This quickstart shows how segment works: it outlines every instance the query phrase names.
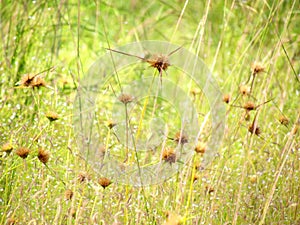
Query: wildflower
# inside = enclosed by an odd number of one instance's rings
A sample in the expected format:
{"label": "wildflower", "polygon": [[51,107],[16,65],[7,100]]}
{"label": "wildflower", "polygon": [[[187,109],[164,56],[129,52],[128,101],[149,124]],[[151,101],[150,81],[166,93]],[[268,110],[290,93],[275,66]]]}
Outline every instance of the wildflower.
{"label": "wildflower", "polygon": [[49,120],[51,122],[55,121],[59,119],[59,117],[57,113],[52,111],[50,111],[46,113],[46,116]]}
{"label": "wildflower", "polygon": [[[254,123],[253,125],[252,123],[248,128],[248,130],[250,133],[258,135],[261,134],[261,131],[259,127],[257,126],[255,127]],[[254,131],[254,126],[255,128],[255,129]]]}
{"label": "wildflower", "polygon": [[103,177],[99,179],[98,182],[104,189],[110,185],[112,183],[111,180],[105,177]]}
{"label": "wildflower", "polygon": [[44,150],[45,149],[40,148],[38,151],[38,158],[42,163],[46,164],[49,160],[50,156],[49,152]]}
{"label": "wildflower", "polygon": [[244,85],[242,85],[242,87],[241,85],[239,89],[241,94],[245,96],[249,94],[250,92],[250,88],[248,86]]}
{"label": "wildflower", "polygon": [[223,97],[223,103],[224,101],[227,105],[230,101],[230,97],[232,97],[228,94],[225,94]]}
{"label": "wildflower", "polygon": [[134,98],[130,95],[128,94],[124,94],[120,95],[118,99],[119,99],[122,103],[127,104],[133,101]]}
{"label": "wildflower", "polygon": [[196,149],[194,149],[196,153],[199,153],[204,154],[206,150],[206,144],[202,142],[198,142],[198,143],[195,148]]}
{"label": "wildflower", "polygon": [[188,136],[184,134],[181,132],[177,132],[175,135],[174,141],[178,143],[183,144],[188,143]]}
{"label": "wildflower", "polygon": [[25,87],[29,87],[33,88],[37,87],[37,88],[41,87],[45,87],[47,86],[46,83],[42,77],[38,75],[34,74],[25,74],[21,79],[21,81],[19,82],[21,86]]}
{"label": "wildflower", "polygon": [[8,218],[6,222],[7,225],[13,225],[17,224],[17,222],[14,218],[10,217],[12,218]]}
{"label": "wildflower", "polygon": [[85,181],[90,179],[89,173],[88,175],[86,172],[80,172],[78,176],[78,180],[81,184],[82,183]]}
{"label": "wildflower", "polygon": [[256,108],[254,103],[250,101],[248,102],[246,102],[243,106],[243,108],[247,110],[248,111],[255,110]]}
{"label": "wildflower", "polygon": [[279,117],[279,121],[282,125],[287,126],[289,122],[289,119],[286,117],[282,115]]}
{"label": "wildflower", "polygon": [[113,122],[115,121],[109,120],[107,122],[107,127],[108,125],[109,129],[111,129],[117,125],[117,123]]}
{"label": "wildflower", "polygon": [[171,165],[171,163],[175,163],[176,161],[176,154],[173,148],[165,148],[163,151],[162,156],[162,160],[163,160],[170,163]]}
{"label": "wildflower", "polygon": [[28,148],[22,147],[18,149],[17,148],[16,153],[17,155],[24,159],[27,158],[28,154],[29,156],[30,150]]}
{"label": "wildflower", "polygon": [[261,73],[265,71],[265,68],[261,63],[255,62],[251,65],[252,74],[255,75]]}
{"label": "wildflower", "polygon": [[9,143],[4,143],[6,144],[2,145],[1,149],[2,151],[8,153],[6,154],[10,154],[13,149],[13,146]]}
{"label": "wildflower", "polygon": [[67,200],[71,200],[73,196],[73,191],[71,189],[67,189],[65,192],[65,199]]}

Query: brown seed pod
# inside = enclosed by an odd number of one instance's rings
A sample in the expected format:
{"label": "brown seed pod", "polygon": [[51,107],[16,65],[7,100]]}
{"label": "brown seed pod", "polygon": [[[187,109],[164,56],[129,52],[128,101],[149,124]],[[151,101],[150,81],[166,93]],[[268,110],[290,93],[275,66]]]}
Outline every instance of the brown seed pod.
{"label": "brown seed pod", "polygon": [[1,150],[3,152],[7,152],[5,153],[10,154],[12,152],[13,148],[13,147],[10,143],[6,143],[2,145]]}
{"label": "brown seed pod", "polygon": [[121,94],[118,99],[119,99],[119,101],[125,104],[127,104],[133,101],[134,100],[133,96],[132,96],[128,94]]}
{"label": "brown seed pod", "polygon": [[24,159],[27,158],[28,154],[29,156],[30,150],[28,148],[22,147],[18,149],[17,149],[15,153],[20,157]]}
{"label": "brown seed pod", "polygon": [[7,225],[13,225],[17,224],[17,222],[14,218],[10,217],[12,218],[8,218],[6,222]]}
{"label": "brown seed pod", "polygon": [[194,150],[195,150],[196,153],[204,154],[206,150],[206,144],[202,142],[198,142]]}
{"label": "brown seed pod", "polygon": [[250,88],[249,87],[245,85],[241,85],[239,89],[240,93],[245,96],[249,95],[250,91]]}
{"label": "brown seed pod", "polygon": [[49,161],[50,156],[49,152],[44,150],[45,149],[40,148],[38,151],[38,156],[37,156],[40,161],[45,164]]}
{"label": "brown seed pod", "polygon": [[108,120],[107,123],[108,128],[111,129],[117,125],[118,124],[111,120]]}
{"label": "brown seed pod", "polygon": [[57,113],[52,111],[50,111],[46,113],[46,116],[49,120],[51,122],[55,121],[59,119],[59,117]]}
{"label": "brown seed pod", "polygon": [[255,110],[256,108],[254,103],[250,101],[248,102],[246,102],[243,106],[243,108],[247,110],[248,111]]}
{"label": "brown seed pod", "polygon": [[178,132],[175,134],[174,141],[181,144],[185,144],[188,143],[188,136],[182,133],[182,132]]}
{"label": "brown seed pod", "polygon": [[67,200],[71,200],[74,194],[72,190],[70,189],[68,189],[66,190],[64,196],[65,194],[65,199]]}
{"label": "brown seed pod", "polygon": [[231,96],[229,94],[225,94],[224,96],[223,94],[223,103],[224,101],[227,105],[230,101]]}
{"label": "brown seed pod", "polygon": [[254,62],[253,64],[252,62],[251,68],[252,74],[255,75],[261,73],[265,71],[265,67],[260,63],[258,62]]}
{"label": "brown seed pod", "polygon": [[[254,124],[252,124],[248,127],[248,131],[253,134],[260,135],[261,133],[261,131],[259,127],[258,126],[254,127]],[[254,129],[255,127],[255,131]]]}
{"label": "brown seed pod", "polygon": [[84,181],[90,180],[90,175],[88,173],[84,172],[80,172],[78,175],[78,181],[81,183],[86,182]]}
{"label": "brown seed pod", "polygon": [[279,118],[279,121],[282,125],[287,126],[289,122],[289,119],[283,115],[282,114]]}
{"label": "brown seed pod", "polygon": [[110,185],[112,183],[111,180],[105,177],[101,177],[98,181],[98,182],[104,189]]}
{"label": "brown seed pod", "polygon": [[166,161],[164,162],[169,162],[171,164],[176,162],[176,154],[173,148],[165,148],[162,153],[162,160]]}

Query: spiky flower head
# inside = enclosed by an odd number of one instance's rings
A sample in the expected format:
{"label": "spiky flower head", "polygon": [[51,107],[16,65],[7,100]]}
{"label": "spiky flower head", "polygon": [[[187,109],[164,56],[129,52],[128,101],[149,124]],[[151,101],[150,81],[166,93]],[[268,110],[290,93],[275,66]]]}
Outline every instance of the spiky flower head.
{"label": "spiky flower head", "polygon": [[112,183],[111,180],[105,177],[100,177],[102,178],[99,178],[98,182],[104,189],[110,185]]}
{"label": "spiky flower head", "polygon": [[52,111],[50,111],[46,113],[46,116],[49,120],[51,122],[55,121],[59,119],[59,117],[57,113]]}
{"label": "spiky flower head", "polygon": [[15,153],[20,157],[24,159],[27,158],[28,154],[29,156],[30,150],[28,148],[22,147],[20,148],[18,148]]}
{"label": "spiky flower head", "polygon": [[37,156],[40,161],[45,164],[49,161],[50,155],[51,154],[47,151],[41,148],[38,150],[38,156]]}

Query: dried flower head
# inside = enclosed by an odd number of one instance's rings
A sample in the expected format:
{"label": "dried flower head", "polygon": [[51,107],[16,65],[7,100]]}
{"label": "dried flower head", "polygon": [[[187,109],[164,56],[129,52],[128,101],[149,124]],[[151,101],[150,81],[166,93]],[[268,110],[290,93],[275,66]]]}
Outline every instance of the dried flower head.
{"label": "dried flower head", "polygon": [[78,175],[78,180],[81,184],[82,183],[86,181],[90,180],[90,175],[88,173],[84,172],[80,172]]}
{"label": "dried flower head", "polygon": [[185,134],[181,132],[178,132],[175,134],[174,141],[181,144],[184,144],[188,143],[188,136]]}
{"label": "dried flower head", "polygon": [[50,155],[51,154],[47,151],[41,148],[38,150],[38,156],[37,156],[40,161],[45,164],[49,161]]}
{"label": "dried flower head", "polygon": [[201,142],[198,142],[194,150],[195,150],[196,153],[204,154],[206,150],[206,146],[207,147],[205,143]]}
{"label": "dried flower head", "polygon": [[249,94],[250,92],[250,87],[249,87],[245,85],[241,85],[239,89],[240,93],[245,96]]}
{"label": "dried flower head", "polygon": [[14,218],[10,217],[12,218],[8,218],[6,222],[7,225],[13,225],[17,224],[17,222]]}
{"label": "dried flower head", "polygon": [[68,189],[66,190],[64,196],[65,194],[65,199],[67,200],[71,200],[73,196],[74,193],[73,192],[71,189]]}
{"label": "dried flower head", "polygon": [[28,154],[29,156],[30,150],[28,148],[22,147],[18,149],[17,149],[15,153],[19,156],[24,159],[27,158]]}
{"label": "dried flower head", "polygon": [[289,119],[286,117],[282,115],[279,117],[279,122],[283,125],[287,126],[289,122]]}
{"label": "dried flower head", "polygon": [[111,120],[108,120],[107,123],[108,128],[111,129],[117,125],[117,123]]}
{"label": "dried flower head", "polygon": [[261,131],[259,127],[257,125],[256,128],[254,124],[251,124],[248,128],[248,130],[250,133],[258,135],[261,134]]}
{"label": "dried flower head", "polygon": [[224,101],[227,105],[230,101],[231,96],[229,94],[225,94],[223,97],[223,103]]}
{"label": "dried flower head", "polygon": [[9,143],[4,143],[6,144],[2,145],[1,149],[2,151],[8,153],[6,154],[10,154],[12,152],[13,148],[13,146]]}
{"label": "dried flower head", "polygon": [[33,83],[31,85],[32,88],[36,88],[45,87],[47,86],[46,83],[42,77],[38,76],[33,80]]}
{"label": "dried flower head", "polygon": [[251,66],[252,74],[255,75],[261,73],[265,71],[265,68],[261,63],[255,62],[254,63],[253,62]]}
{"label": "dried flower head", "polygon": [[247,110],[248,111],[255,110],[256,108],[254,103],[250,101],[248,102],[246,102],[243,106],[243,108]]}
{"label": "dried flower head", "polygon": [[50,111],[46,113],[46,116],[49,120],[51,122],[55,121],[59,119],[59,117],[57,113],[52,111]]}
{"label": "dried flower head", "polygon": [[105,177],[101,177],[98,181],[98,182],[104,189],[110,185],[112,183],[111,180]]}
{"label": "dried flower head", "polygon": [[169,61],[168,56],[160,54],[161,55],[155,55],[145,61],[149,63],[151,67],[156,68],[161,75],[162,71],[166,71],[169,66],[171,65]]}
{"label": "dried flower head", "polygon": [[173,148],[165,148],[162,153],[162,160],[166,161],[164,162],[169,162],[171,164],[176,162],[176,154]]}
{"label": "dried flower head", "polygon": [[119,99],[119,101],[125,104],[127,104],[133,101],[134,98],[132,98],[134,97],[128,94],[121,94],[118,99]]}
{"label": "dried flower head", "polygon": [[44,86],[42,87],[46,87],[46,83],[42,77],[38,75],[34,74],[25,74],[21,79],[20,84],[21,86],[26,87],[30,87],[34,88],[36,87],[38,88]]}

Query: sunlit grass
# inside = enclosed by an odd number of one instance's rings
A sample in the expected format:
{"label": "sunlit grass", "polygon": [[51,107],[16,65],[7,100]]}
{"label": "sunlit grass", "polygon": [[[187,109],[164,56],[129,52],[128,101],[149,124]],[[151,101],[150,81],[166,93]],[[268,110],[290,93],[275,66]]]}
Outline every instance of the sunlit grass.
{"label": "sunlit grass", "polygon": [[[300,6],[298,1],[133,1],[60,1],[1,2],[0,17],[1,31],[0,84],[0,224],[164,224],[279,224],[300,224],[299,207],[300,146],[299,101],[300,97],[299,66]],[[201,169],[201,154],[205,154],[205,144],[210,138],[210,123],[205,116],[209,113],[209,106],[201,90],[197,90],[185,75],[172,66],[162,75],[166,76],[185,91],[191,98],[198,111],[199,123],[204,128],[200,136],[203,150],[197,154],[170,179],[164,182],[141,188],[123,184],[108,177],[104,177],[87,164],[77,144],[72,118],[76,89],[92,64],[110,48],[141,40],[155,40],[168,41],[184,47],[201,57],[211,70],[223,93],[227,96],[225,133],[218,155],[208,167]],[[154,76],[154,84],[159,83],[159,73],[147,65],[141,63],[118,71],[119,80],[109,79],[98,92],[102,97],[97,100],[97,115],[99,138],[103,146],[102,152],[114,154],[126,165],[135,162],[135,156],[133,152],[126,161],[124,147],[118,141],[118,133],[109,127],[115,104],[121,104],[118,98],[121,94],[119,86],[125,87],[132,81],[143,76]],[[175,114],[169,115],[170,103],[153,98],[139,102],[134,110],[137,118],[131,121],[138,129],[150,128],[150,124],[142,124],[139,119],[149,120],[154,117],[175,121],[163,143],[158,146],[156,154],[138,153],[138,157],[144,158],[143,165],[162,160],[171,164],[163,154],[164,146],[174,148],[179,143],[173,140],[180,129],[180,120]],[[26,74],[37,74],[43,71],[41,77],[46,83],[40,86],[24,85],[17,86]],[[243,107],[250,101],[259,108],[251,109]],[[147,138],[148,132],[143,129],[138,136],[142,139]],[[164,107],[165,111],[153,110],[153,106]],[[254,69],[254,65],[260,65],[262,71]],[[29,150],[28,157],[24,148]]]}

